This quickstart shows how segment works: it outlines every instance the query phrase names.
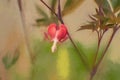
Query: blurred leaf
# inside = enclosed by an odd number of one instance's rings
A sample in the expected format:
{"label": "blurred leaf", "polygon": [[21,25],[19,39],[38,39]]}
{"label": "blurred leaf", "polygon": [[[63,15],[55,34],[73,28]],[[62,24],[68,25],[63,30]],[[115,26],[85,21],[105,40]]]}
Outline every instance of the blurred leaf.
{"label": "blurred leaf", "polygon": [[[58,20],[55,15],[54,16],[52,12],[51,11],[51,16],[49,17],[45,11],[40,8],[40,7],[36,5],[36,8],[38,12],[40,15],[41,16],[43,17],[41,18],[36,19],[36,24],[33,25],[35,26],[39,26],[37,27],[43,26],[45,26],[50,25],[48,24],[55,22],[53,23],[58,23]],[[55,7],[57,0],[51,0],[51,7],[55,8]]]}
{"label": "blurred leaf", "polygon": [[37,19],[36,22],[45,22],[47,20],[44,18],[40,18],[42,19]]}
{"label": "blurred leaf", "polygon": [[46,12],[43,11],[45,10],[43,10],[37,5],[36,4],[36,8],[38,12],[39,14],[40,12],[40,16],[41,15],[46,19],[48,19],[48,16]]}
{"label": "blurred leaf", "polygon": [[64,8],[62,12],[63,17],[64,16],[72,12],[78,7],[80,6],[80,4],[85,0],[67,0],[64,7]]}
{"label": "blurred leaf", "polygon": [[109,61],[108,66],[105,66],[109,69],[106,70],[105,80],[120,80],[120,75],[119,77],[120,71],[119,67],[120,69],[120,64],[115,64],[111,62],[110,63]]}
{"label": "blurred leaf", "polygon": [[[105,13],[108,14],[110,12],[111,13],[112,12],[111,7],[113,10],[113,12],[116,12],[120,10],[120,0],[95,0],[95,1],[99,7],[102,7]],[[109,1],[109,2],[108,3],[108,1]]]}
{"label": "blurred leaf", "polygon": [[37,25],[35,25],[40,27],[41,26],[45,26],[49,24],[49,19],[42,18],[40,19],[36,19],[36,21]]}
{"label": "blurred leaf", "polygon": [[[85,66],[81,60],[79,55],[77,54],[75,49],[74,48],[70,43],[68,46],[66,46],[69,53],[70,63],[70,75],[68,80],[87,80],[87,77],[86,77],[89,73],[89,72],[86,68]],[[84,53],[84,49],[82,44],[81,46],[80,42],[78,45],[80,50],[83,55]]]}
{"label": "blurred leaf", "polygon": [[108,60],[104,62],[106,63],[104,64],[103,64],[99,71],[96,75],[94,79],[95,80],[120,80],[120,74],[119,76],[120,72],[120,68],[119,70],[120,66],[120,64],[118,63],[113,63],[112,61]]}
{"label": "blurred leaf", "polygon": [[54,11],[55,9],[55,7],[58,0],[51,0],[51,7]]}
{"label": "blurred leaf", "polygon": [[96,29],[94,24],[88,24],[86,25],[80,26],[80,28],[76,31],[83,30],[93,30],[94,31]]}
{"label": "blurred leaf", "polygon": [[[67,43],[62,44],[58,46],[57,51],[55,53],[51,53],[51,48],[52,44],[44,41],[36,40],[33,43],[34,47],[33,48],[36,55],[35,63],[33,63],[33,69],[32,67],[31,78],[29,79],[34,80],[60,80],[58,79],[62,80],[63,78],[67,78],[64,80],[84,80],[87,78],[85,77],[88,73],[86,69],[81,61],[80,57],[77,54],[75,50],[71,44]],[[67,73],[66,71],[67,69]],[[49,77],[46,77],[47,76]]]}
{"label": "blurred leaf", "polygon": [[55,65],[56,62],[57,53],[51,53],[51,48],[52,44],[46,41],[36,40],[34,40],[33,43],[33,48],[35,55],[36,55],[35,60],[32,66],[31,76],[29,77],[31,77],[30,80],[58,80],[56,79],[51,79],[54,78],[56,75],[56,70],[55,72],[56,68],[56,65],[55,67],[56,64]]}
{"label": "blurred leaf", "polygon": [[2,60],[4,64],[6,69],[9,69],[10,68],[15,64],[19,57],[19,53],[17,53],[12,57],[14,58],[10,57],[10,53],[8,53],[5,57],[4,56]]}
{"label": "blurred leaf", "polygon": [[120,0],[110,0],[113,8],[115,13],[116,12],[119,10],[120,10]]}
{"label": "blurred leaf", "polygon": [[70,72],[70,62],[69,53],[66,47],[65,46],[63,47],[64,46],[60,47],[57,54],[58,54],[57,60],[57,64],[56,64],[58,76],[60,76],[60,78],[58,79],[63,80],[69,80]]}
{"label": "blurred leaf", "polygon": [[42,27],[40,26],[44,27],[42,26],[47,27],[49,24],[54,23],[58,23],[58,19],[54,16],[49,17],[51,18],[46,19],[44,18],[36,19],[36,22],[35,26]]}
{"label": "blurred leaf", "polygon": [[[63,80],[64,77],[65,79],[66,80],[87,80],[89,75],[89,70],[85,68],[85,67],[79,56],[76,52],[76,51],[73,46],[69,42],[60,44],[58,47],[56,52],[55,53],[51,53],[51,49],[52,43],[47,42],[38,40],[34,40],[33,43],[33,48],[36,55],[36,58],[34,63],[33,64],[32,70],[31,72],[31,76],[30,80]],[[80,43],[77,43],[77,45],[83,55],[84,53],[87,58],[91,68],[93,62],[93,58],[95,54],[96,49],[96,45],[84,46]],[[108,73],[105,73],[105,76],[97,74],[97,78],[93,79],[96,80],[114,80],[117,78],[110,79],[106,79],[106,77],[109,73],[110,74],[112,75],[110,71],[111,71],[112,65]],[[99,52],[98,59],[100,58],[101,54],[104,49],[104,46],[100,45],[102,46]],[[109,65],[105,66],[107,67],[103,66],[103,70],[100,71],[105,72],[104,70],[106,70]],[[115,74],[114,77],[116,76]],[[114,64],[113,66],[115,66]],[[103,74],[102,72],[101,74]],[[102,77],[99,77],[100,76]]]}
{"label": "blurred leaf", "polygon": [[95,1],[99,7],[103,9],[104,13],[104,14],[108,15],[106,14],[111,14],[112,11],[110,6],[111,6],[108,2],[107,0],[95,0]]}

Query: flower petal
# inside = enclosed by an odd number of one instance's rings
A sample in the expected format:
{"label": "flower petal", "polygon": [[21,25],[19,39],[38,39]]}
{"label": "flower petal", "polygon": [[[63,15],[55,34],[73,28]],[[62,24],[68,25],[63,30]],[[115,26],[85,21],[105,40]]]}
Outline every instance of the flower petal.
{"label": "flower petal", "polygon": [[48,28],[48,34],[52,40],[54,38],[57,30],[57,26],[54,22],[53,24],[50,24]]}
{"label": "flower petal", "polygon": [[60,41],[65,38],[67,34],[67,30],[65,25],[61,24],[59,27],[59,29],[57,31],[57,37],[59,41]]}

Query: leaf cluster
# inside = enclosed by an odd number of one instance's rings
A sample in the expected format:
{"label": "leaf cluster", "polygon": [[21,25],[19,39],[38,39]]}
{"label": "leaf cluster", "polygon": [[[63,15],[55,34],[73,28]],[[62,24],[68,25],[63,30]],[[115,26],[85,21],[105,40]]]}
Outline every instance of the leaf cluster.
{"label": "leaf cluster", "polygon": [[116,24],[120,24],[120,15],[119,17],[120,13],[120,0],[95,0],[96,4],[97,4],[98,8],[96,8],[96,13],[92,15],[88,16],[90,17],[92,21],[85,25],[81,26],[78,30],[79,32],[79,30],[83,30],[88,29],[94,31],[105,31],[111,28],[114,28]]}
{"label": "leaf cluster", "polygon": [[[58,23],[58,19],[57,18],[53,13],[53,12],[49,11],[51,12],[48,14],[44,11],[46,10],[44,10],[40,7],[37,5],[36,8],[38,12],[42,17],[41,17],[37,19],[36,20],[36,25],[39,26],[45,26],[53,22],[56,23]],[[67,0],[62,2],[64,3],[63,7],[63,10],[61,11],[62,13],[62,17],[69,14],[75,10],[84,0]],[[57,6],[58,0],[50,0],[50,8],[55,12],[56,10],[57,12],[56,4]]]}

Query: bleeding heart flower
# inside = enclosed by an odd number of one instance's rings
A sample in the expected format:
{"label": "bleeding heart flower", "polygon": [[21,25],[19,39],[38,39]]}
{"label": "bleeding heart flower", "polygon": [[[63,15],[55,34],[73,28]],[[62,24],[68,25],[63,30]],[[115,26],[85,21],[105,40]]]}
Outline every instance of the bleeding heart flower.
{"label": "bleeding heart flower", "polygon": [[65,25],[63,24],[62,24],[59,26],[57,26],[54,22],[52,25],[51,23],[48,27],[48,31],[47,35],[49,36],[51,41],[53,41],[53,45],[51,49],[53,53],[55,51],[57,43],[60,42],[65,41],[67,38],[67,29]]}

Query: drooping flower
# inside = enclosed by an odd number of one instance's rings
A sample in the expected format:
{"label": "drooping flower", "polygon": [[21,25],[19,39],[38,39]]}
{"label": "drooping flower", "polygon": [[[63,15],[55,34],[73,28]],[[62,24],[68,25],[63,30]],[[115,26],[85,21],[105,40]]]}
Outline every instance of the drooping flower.
{"label": "drooping flower", "polygon": [[67,36],[67,29],[65,25],[64,24],[58,25],[57,25],[54,23],[53,23],[49,25],[48,28],[47,36],[49,36],[51,41],[53,42],[52,49],[51,47],[52,52],[54,52],[56,48],[57,43],[60,42],[64,42],[62,41],[66,40]]}

